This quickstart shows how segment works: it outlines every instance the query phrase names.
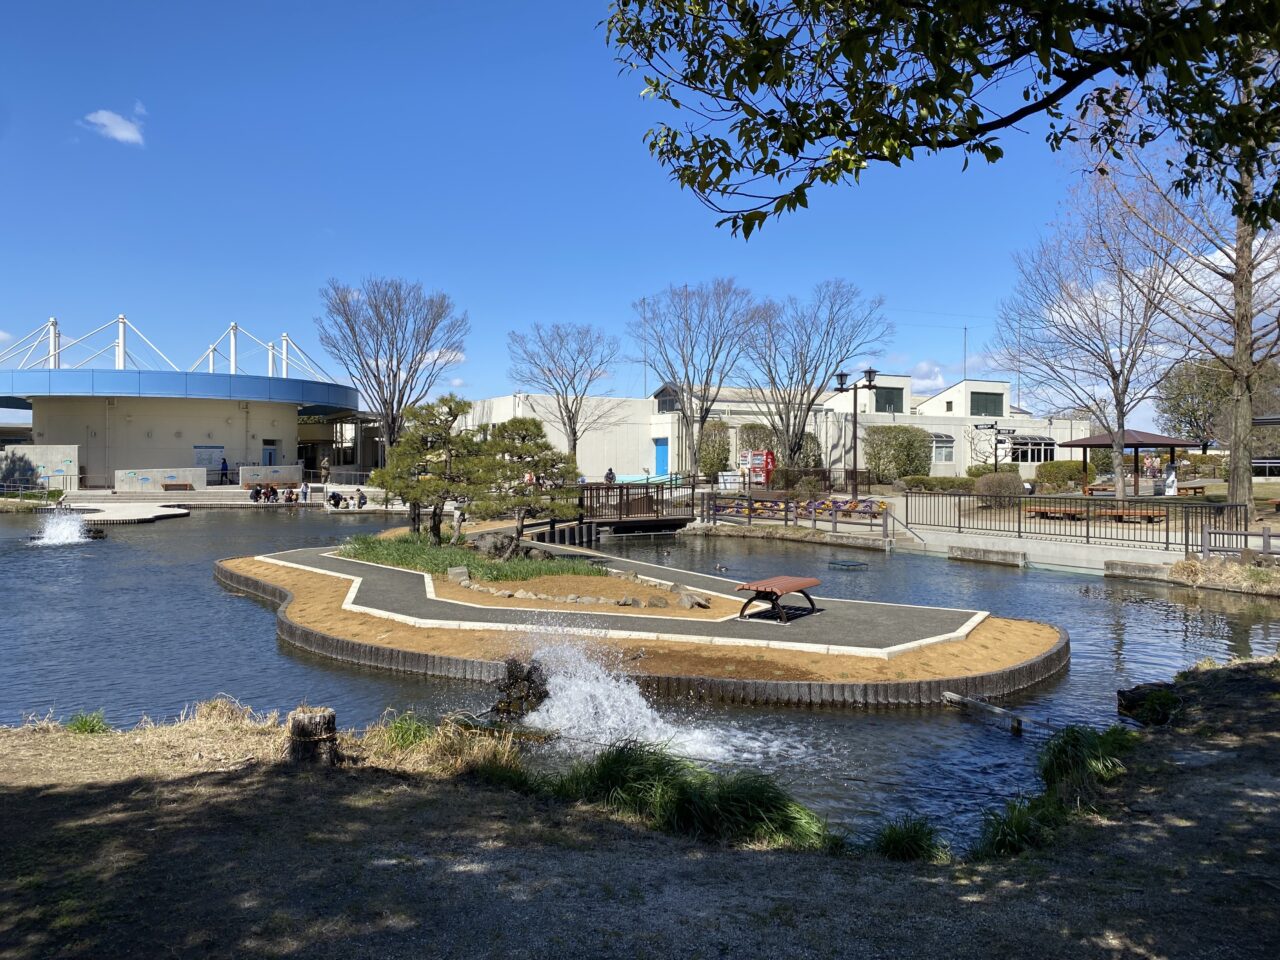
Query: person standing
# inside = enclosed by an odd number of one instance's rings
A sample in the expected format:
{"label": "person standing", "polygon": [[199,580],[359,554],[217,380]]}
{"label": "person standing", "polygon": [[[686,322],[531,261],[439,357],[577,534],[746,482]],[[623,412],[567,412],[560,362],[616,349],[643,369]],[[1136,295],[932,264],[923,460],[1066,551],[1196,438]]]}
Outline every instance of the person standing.
{"label": "person standing", "polygon": [[322,484],[328,484],[330,476],[331,466],[329,458],[327,456],[322,459],[320,466],[320,478]]}
{"label": "person standing", "polygon": [[308,502],[309,488],[308,484],[305,480],[300,484],[299,492],[300,502],[304,504]]}
{"label": "person standing", "polygon": [[228,463],[225,457],[221,458],[220,473],[220,485],[227,485],[228,481],[229,469]]}

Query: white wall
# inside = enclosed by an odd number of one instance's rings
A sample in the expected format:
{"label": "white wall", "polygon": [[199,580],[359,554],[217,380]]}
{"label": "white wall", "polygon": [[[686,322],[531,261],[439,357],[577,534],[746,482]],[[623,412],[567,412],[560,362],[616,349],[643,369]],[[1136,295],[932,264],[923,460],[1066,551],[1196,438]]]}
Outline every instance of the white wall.
{"label": "white wall", "polygon": [[33,432],[36,443],[79,445],[79,458],[91,486],[104,486],[112,481],[115,471],[196,466],[195,446],[222,446],[229,465],[263,462],[264,440],[274,439],[277,463],[290,464],[297,460],[297,408],[295,404],[167,398],[58,398],[33,398]]}

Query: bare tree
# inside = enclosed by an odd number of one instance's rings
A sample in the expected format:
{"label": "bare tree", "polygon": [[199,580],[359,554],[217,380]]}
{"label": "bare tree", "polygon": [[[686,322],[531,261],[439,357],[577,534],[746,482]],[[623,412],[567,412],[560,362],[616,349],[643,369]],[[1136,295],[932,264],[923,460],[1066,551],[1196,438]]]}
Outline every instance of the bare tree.
{"label": "bare tree", "polygon": [[[1228,498],[1231,502],[1253,504],[1252,470],[1254,398],[1261,372],[1280,352],[1280,239],[1273,230],[1259,230],[1254,219],[1233,213],[1230,199],[1208,188],[1189,190],[1170,179],[1169,165],[1177,159],[1150,147],[1142,149],[1120,143],[1114,154],[1099,160],[1134,238],[1156,256],[1165,256],[1177,282],[1165,312],[1176,327],[1176,336],[1228,372],[1230,398],[1226,415],[1219,422],[1229,440]],[[1232,171],[1231,183],[1235,196],[1253,197],[1256,183],[1274,169],[1275,146],[1262,138],[1221,157],[1222,168]],[[1258,68],[1256,74],[1232,79],[1223,87],[1223,95],[1237,104],[1241,114],[1253,108],[1255,78],[1277,69],[1275,55],[1260,56],[1255,48],[1244,47]]]}
{"label": "bare tree", "polygon": [[857,357],[874,355],[893,330],[882,313],[883,298],[864,299],[858,287],[838,278],[818,284],[807,302],[791,296],[783,303],[763,303],[758,323],[753,326],[743,378],[776,438],[783,466],[798,466],[812,412],[837,371]]}
{"label": "bare tree", "polygon": [[1085,411],[1113,436],[1112,453],[1117,472],[1116,497],[1123,497],[1124,432],[1129,416],[1155,393],[1174,356],[1162,329],[1175,277],[1170,262],[1174,246],[1150,247],[1136,242],[1124,224],[1124,209],[1096,175],[1073,193],[1068,216],[1031,252],[1015,257],[1018,279],[1015,293],[1002,305],[993,346],[997,366],[1018,369],[1031,395],[1048,407],[1072,406]]}
{"label": "bare tree", "polygon": [[760,307],[745,288],[738,287],[732,279],[723,278],[694,286],[672,286],[658,294],[633,304],[639,319],[633,335],[643,351],[643,363],[676,394],[685,451],[684,469],[697,470],[702,430],[726,381],[737,371],[748,338],[750,321],[758,316]]}
{"label": "bare tree", "polygon": [[514,382],[534,392],[550,396],[553,409],[549,412],[564,433],[569,455],[575,458],[580,439],[590,431],[608,423],[616,408],[616,403],[591,395],[592,389],[610,376],[620,353],[620,345],[617,339],[590,325],[554,323],[547,327],[535,323],[528,334],[511,333],[507,342],[511,364],[509,375]]}
{"label": "bare tree", "polygon": [[443,292],[426,293],[419,283],[397,278],[369,277],[356,289],[331,278],[321,292],[325,315],[316,319],[321,344],[341,365],[379,416],[385,447],[394,446],[403,430],[405,409],[423,403],[445,372],[463,360],[464,341],[470,329],[466,312],[458,313],[451,298]]}

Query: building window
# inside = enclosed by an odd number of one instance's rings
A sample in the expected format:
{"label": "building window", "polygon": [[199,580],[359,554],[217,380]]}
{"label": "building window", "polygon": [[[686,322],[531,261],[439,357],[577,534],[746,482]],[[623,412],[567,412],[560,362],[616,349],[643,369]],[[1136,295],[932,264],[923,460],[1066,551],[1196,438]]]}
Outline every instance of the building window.
{"label": "building window", "polygon": [[[1017,435],[1008,438],[1009,460],[1014,463],[1034,463],[1051,462],[1055,460],[1056,443],[1052,438],[1045,436],[1023,435]],[[1002,440],[1001,446],[1006,442]]]}
{"label": "building window", "polygon": [[903,388],[887,387],[875,387],[875,412],[886,413],[900,413],[904,412]]}
{"label": "building window", "polygon": [[970,416],[981,416],[1000,417],[1004,415],[1003,393],[992,393],[972,392],[970,396]]}
{"label": "building window", "polygon": [[950,435],[939,433],[931,433],[932,445],[932,463],[950,464],[954,462],[955,443],[954,438]]}
{"label": "building window", "polygon": [[673,391],[667,391],[658,395],[657,402],[657,409],[659,414],[679,412],[680,404],[678,394]]}
{"label": "building window", "polygon": [[953,401],[945,401],[945,408],[946,412],[951,413],[953,412]]}

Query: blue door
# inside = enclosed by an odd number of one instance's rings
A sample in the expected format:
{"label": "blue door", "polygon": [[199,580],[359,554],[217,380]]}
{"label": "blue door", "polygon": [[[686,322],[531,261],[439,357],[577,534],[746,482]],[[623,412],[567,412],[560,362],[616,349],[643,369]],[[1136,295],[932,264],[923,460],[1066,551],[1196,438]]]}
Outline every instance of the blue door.
{"label": "blue door", "polygon": [[655,460],[654,477],[665,476],[669,471],[669,461],[668,438],[654,438],[655,454]]}

